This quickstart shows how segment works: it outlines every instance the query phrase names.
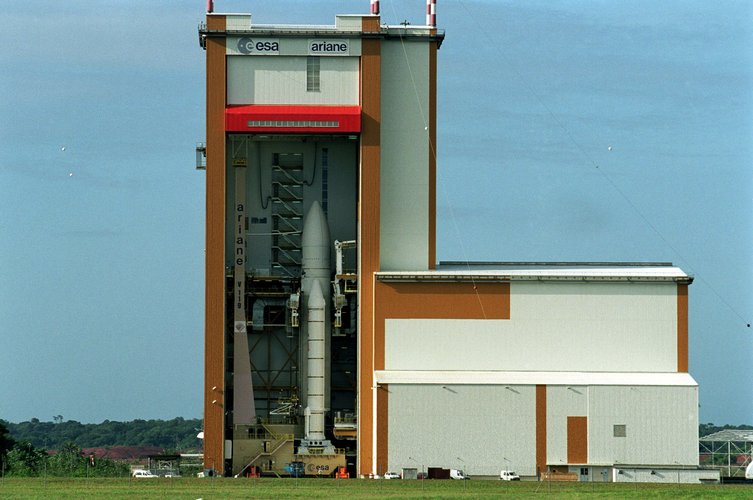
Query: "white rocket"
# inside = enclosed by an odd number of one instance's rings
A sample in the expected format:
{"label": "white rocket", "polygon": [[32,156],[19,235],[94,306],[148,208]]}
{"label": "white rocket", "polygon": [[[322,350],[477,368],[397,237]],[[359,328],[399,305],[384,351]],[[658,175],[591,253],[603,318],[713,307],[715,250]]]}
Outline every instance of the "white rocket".
{"label": "white rocket", "polygon": [[306,315],[304,325],[307,337],[300,347],[307,352],[305,369],[306,386],[302,399],[305,405],[306,435],[301,447],[305,453],[309,446],[330,447],[330,443],[324,439],[324,417],[327,406],[328,360],[329,340],[329,316],[328,312],[330,289],[330,238],[328,224],[319,202],[315,201],[310,208],[304,220],[302,239],[302,276],[303,308]]}

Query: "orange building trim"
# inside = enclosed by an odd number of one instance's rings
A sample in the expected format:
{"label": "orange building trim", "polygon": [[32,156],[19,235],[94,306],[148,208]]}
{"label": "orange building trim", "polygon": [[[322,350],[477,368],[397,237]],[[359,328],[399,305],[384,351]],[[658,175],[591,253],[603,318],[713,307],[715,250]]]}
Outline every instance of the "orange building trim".
{"label": "orange building trim", "polygon": [[368,17],[362,17],[362,33],[376,33],[380,32],[380,16],[370,16]]}
{"label": "orange building trim", "polygon": [[[374,454],[373,431],[375,423],[373,416],[374,409],[373,404],[374,368],[372,355],[374,346],[373,311],[374,273],[379,270],[380,208],[381,72],[381,39],[363,39],[362,44],[361,69],[360,73],[361,85],[362,128],[360,150],[361,162],[359,176],[359,239],[358,244],[360,277],[359,282],[358,391],[358,448],[357,469],[359,474],[370,474],[375,464],[373,458]],[[362,21],[363,31],[379,31],[379,17],[364,17]]]}
{"label": "orange building trim", "polygon": [[387,473],[388,461],[387,451],[388,435],[388,414],[389,388],[387,384],[380,384],[377,389],[377,411],[376,415],[377,419],[377,473],[382,474]]}
{"label": "orange building trim", "polygon": [[547,471],[547,385],[536,385],[536,406],[535,410],[536,418],[536,457],[537,475],[539,476]]}
{"label": "orange building trim", "polygon": [[[420,319],[510,319],[510,283],[436,282],[384,282],[376,281],[376,330],[384,336],[384,320],[388,318],[395,319],[415,318]],[[382,365],[377,364],[376,370],[384,370],[382,353]]]}
{"label": "orange building trim", "polygon": [[437,71],[437,55],[438,43],[435,41],[429,44],[429,103],[428,124],[429,134],[428,138],[429,144],[429,166],[428,221],[429,225],[428,230],[428,270],[436,270],[436,158],[436,101],[437,85],[436,81]]}
{"label": "orange building trim", "polygon": [[688,284],[678,284],[677,295],[677,371],[680,373],[687,373],[689,369],[688,326]]}
{"label": "orange building trim", "polygon": [[569,464],[584,464],[588,463],[588,434],[587,417],[583,416],[567,416],[567,460]]}
{"label": "orange building trim", "polygon": [[[225,38],[206,37],[206,133],[207,149],[206,188],[205,325],[204,430],[204,467],[224,474],[224,427],[225,351],[225,193],[226,189],[225,156],[225,129],[224,117],[226,101],[226,53]],[[226,25],[225,16],[207,15],[207,29],[223,31]]]}

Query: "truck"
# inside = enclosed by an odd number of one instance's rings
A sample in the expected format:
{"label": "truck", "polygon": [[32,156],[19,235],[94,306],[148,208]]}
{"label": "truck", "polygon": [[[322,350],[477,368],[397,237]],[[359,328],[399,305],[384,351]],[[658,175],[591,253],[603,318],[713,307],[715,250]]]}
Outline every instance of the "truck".
{"label": "truck", "polygon": [[463,470],[457,469],[447,469],[439,467],[429,467],[428,472],[427,479],[442,479],[465,480],[470,479],[470,477],[466,475]]}

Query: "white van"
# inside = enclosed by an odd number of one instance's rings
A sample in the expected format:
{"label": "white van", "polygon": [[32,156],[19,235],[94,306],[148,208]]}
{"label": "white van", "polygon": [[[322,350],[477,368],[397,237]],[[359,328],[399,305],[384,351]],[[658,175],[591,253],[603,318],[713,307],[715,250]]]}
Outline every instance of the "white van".
{"label": "white van", "polygon": [[155,478],[160,477],[154,474],[147,470],[139,469],[134,471],[133,472],[132,477],[137,478]]}
{"label": "white van", "polygon": [[514,471],[502,470],[500,473],[500,480],[509,481],[515,481],[515,480],[519,481],[520,479],[519,475],[517,475]]}
{"label": "white van", "polygon": [[465,480],[470,479],[469,477],[464,474],[463,470],[455,469],[451,469],[450,472],[450,478],[456,480]]}

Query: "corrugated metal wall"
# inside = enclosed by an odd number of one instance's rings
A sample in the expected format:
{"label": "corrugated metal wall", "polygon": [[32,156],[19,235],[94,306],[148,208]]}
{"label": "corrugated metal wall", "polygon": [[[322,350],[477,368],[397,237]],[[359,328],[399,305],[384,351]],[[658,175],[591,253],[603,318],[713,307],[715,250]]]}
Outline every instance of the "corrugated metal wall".
{"label": "corrugated metal wall", "polygon": [[[512,468],[522,475],[533,476],[537,473],[535,459],[536,439],[535,386],[519,385],[420,385],[389,384],[388,454],[390,470],[423,465],[465,469],[471,475],[497,475],[502,468]],[[643,464],[673,466],[697,464],[697,387],[681,387],[549,386],[547,392],[547,464],[552,465],[568,465],[568,417],[581,417],[587,420],[587,459],[582,462],[597,465],[626,464]],[[626,437],[614,437],[614,424],[625,425]]]}
{"label": "corrugated metal wall", "polygon": [[439,467],[464,469],[469,475],[498,475],[503,468],[509,468],[528,475],[535,475],[535,387],[516,386],[428,385],[394,385],[389,386],[389,429],[388,452],[390,470],[398,471],[404,467]]}
{"label": "corrugated metal wall", "polygon": [[547,464],[568,464],[568,417],[588,415],[588,386],[572,386],[568,387],[554,386],[547,386]]}
{"label": "corrugated metal wall", "polygon": [[233,105],[255,104],[280,105],[359,105],[359,57],[320,57],[320,92],[307,92],[307,56],[274,57],[266,56],[232,56],[227,58],[228,84],[227,83],[228,104]]}
{"label": "corrugated metal wall", "polygon": [[427,270],[429,216],[429,146],[428,142],[429,70],[429,44],[387,40],[382,43],[381,136],[380,267],[382,271],[397,270]]}
{"label": "corrugated metal wall", "polygon": [[[588,459],[593,463],[607,463],[688,465],[698,463],[698,400],[697,387],[619,387],[599,386],[590,388],[589,433],[591,440]],[[625,424],[626,437],[614,437],[614,424]]]}

